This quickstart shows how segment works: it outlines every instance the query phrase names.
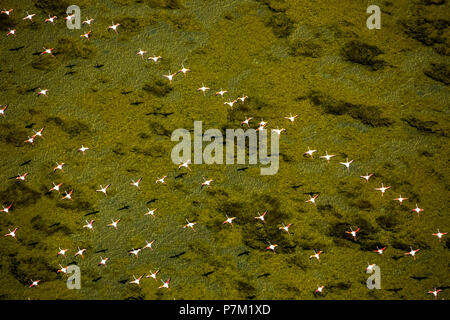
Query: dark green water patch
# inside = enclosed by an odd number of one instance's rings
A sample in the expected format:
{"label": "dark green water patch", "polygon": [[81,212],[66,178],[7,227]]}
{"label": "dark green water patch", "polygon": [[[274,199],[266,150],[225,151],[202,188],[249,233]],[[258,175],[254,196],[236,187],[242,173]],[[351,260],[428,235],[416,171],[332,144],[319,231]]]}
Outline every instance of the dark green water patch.
{"label": "dark green water patch", "polygon": [[255,96],[250,99],[249,98],[249,103],[247,104],[248,108],[248,111],[262,110],[264,111],[275,110],[276,108],[274,105],[267,102],[266,102],[264,98],[261,98],[257,96]]}
{"label": "dark green water patch", "polygon": [[144,3],[149,6],[153,8],[157,8],[174,9],[179,9],[183,8],[183,0],[140,0]]}
{"label": "dark green water patch", "polygon": [[306,271],[309,267],[307,263],[305,263],[304,257],[304,253],[297,251],[288,256],[287,258],[287,262],[291,265],[296,267],[302,270],[302,271]]}
{"label": "dark green water patch", "polygon": [[340,101],[323,93],[316,91],[311,91],[308,96],[309,100],[316,106],[320,106],[324,111],[326,113],[334,115],[348,115],[354,119],[359,121],[364,124],[374,127],[390,126],[393,122],[393,120],[382,116],[383,114],[380,108],[376,106],[358,105],[343,101]]}
{"label": "dark green water patch", "polygon": [[[154,158],[160,158],[164,156],[165,155],[161,149],[157,148],[145,148],[133,147],[130,151],[134,153],[140,154],[146,156],[150,156]],[[120,154],[123,155],[125,154]]]}
{"label": "dark green water patch", "polygon": [[[62,17],[66,16],[66,11],[69,6],[73,4],[73,1],[65,0],[36,0],[38,1],[34,1],[34,6],[37,8],[42,9],[45,13],[58,16],[58,18],[62,20]],[[90,1],[81,0],[76,2],[77,5],[86,10],[86,6]]]}
{"label": "dark green water patch", "polygon": [[182,9],[183,7],[183,0],[112,0],[116,3],[122,5],[139,4],[143,4],[152,8],[169,9]]}
{"label": "dark green water patch", "polygon": [[47,264],[44,258],[32,254],[31,250],[27,256],[13,257],[10,258],[9,267],[10,272],[16,279],[18,281],[24,285],[29,285],[29,280],[33,278],[38,278],[42,281],[49,281],[57,278],[56,273],[56,269]]}
{"label": "dark green water patch", "polygon": [[337,282],[336,284],[332,284],[328,286],[328,289],[331,291],[329,292],[334,292],[343,290],[347,290],[351,288],[351,283],[343,282]]}
{"label": "dark green water patch", "polygon": [[398,224],[399,224],[399,220],[397,216],[395,214],[391,213],[390,213],[385,215],[377,217],[376,220],[377,224],[383,229],[387,231],[393,231]]}
{"label": "dark green water patch", "polygon": [[[89,27],[84,25],[80,31],[66,29],[64,18],[66,1],[41,1],[41,8],[14,0],[12,17],[0,16],[3,27],[2,45],[3,104],[11,104],[0,121],[4,182],[0,189],[0,207],[13,201],[13,210],[0,221],[2,235],[10,228],[19,227],[16,240],[3,236],[1,271],[4,276],[0,299],[177,299],[222,299],[434,299],[426,294],[431,282],[444,285],[447,277],[450,236],[439,240],[430,233],[448,230],[445,201],[450,188],[446,164],[446,91],[449,80],[447,63],[432,48],[444,47],[447,41],[426,46],[406,34],[398,19],[435,21],[446,18],[443,5],[428,4],[423,0],[382,1],[382,30],[367,30],[365,24],[367,4],[360,1],[233,0],[209,1],[187,1],[181,2],[136,0],[78,1],[83,18],[94,17],[92,40],[79,38]],[[245,128],[240,122],[250,115],[255,119],[249,124],[254,129],[261,118],[269,122],[269,128],[286,127],[279,150],[283,161],[276,176],[260,176],[258,165],[192,165],[192,171],[178,168],[170,160],[169,131],[182,126],[193,130],[191,117],[208,122],[207,128]],[[65,275],[55,273],[57,265],[78,262],[85,280],[82,290],[63,290]],[[381,263],[385,278],[385,290],[365,290],[367,261]],[[171,290],[157,290],[160,281],[144,279],[140,289],[128,281],[152,268],[162,268],[162,280],[172,277]],[[158,241],[154,251],[147,250],[137,259],[126,252],[154,238]],[[176,76],[172,84],[161,76],[183,64],[192,68],[192,74]],[[60,200],[64,193],[48,192],[52,182],[64,182],[63,190],[74,189],[73,200]],[[28,135],[45,125],[44,137],[33,146],[24,142]],[[245,93],[249,99],[231,110],[222,103]],[[159,207],[162,215],[154,219],[142,216],[145,206]],[[113,183],[107,198],[95,192],[99,183]],[[329,165],[317,157],[332,147],[336,156]],[[316,206],[305,203],[307,191],[321,194]],[[393,187],[384,197],[372,190],[383,182]],[[71,248],[67,259],[55,256],[58,245]],[[37,86],[49,86],[50,97],[36,97]],[[99,255],[111,257],[111,264],[104,268],[97,266]],[[347,157],[356,161],[349,172],[338,163]],[[186,218],[197,223],[196,232],[181,228]],[[56,161],[67,161],[65,172],[52,173]],[[77,247],[88,247],[85,259],[72,257]],[[307,258],[315,249],[324,251],[322,262]],[[231,92],[224,100],[213,95],[222,86]],[[301,156],[308,146],[319,150],[312,159]],[[95,219],[94,233],[81,227],[85,220]],[[155,177],[168,174],[167,185],[154,185]],[[129,186],[129,180],[145,177],[140,189]],[[30,278],[43,280],[39,288],[27,289]],[[212,89],[204,96],[195,91],[203,82]],[[36,14],[34,23],[21,20],[27,10]],[[152,54],[164,56],[157,65],[144,59]],[[367,171],[376,173],[367,184],[358,177]],[[8,26],[18,27],[17,37],[5,37]],[[215,179],[211,187],[201,189],[202,177]],[[49,13],[59,15],[55,25],[43,21]],[[55,57],[40,54],[42,47],[55,48]],[[400,193],[409,198],[403,206],[392,200]],[[417,203],[426,210],[420,217],[410,211]],[[12,175],[30,171],[26,181],[16,181]],[[122,219],[117,230],[105,226],[112,219]],[[106,27],[113,21],[121,24],[117,34]],[[290,113],[300,115],[293,124],[282,118]],[[237,217],[232,226],[223,223],[226,214]],[[281,223],[293,223],[289,234],[279,229]],[[82,143],[91,148],[85,155],[75,151]],[[420,248],[416,261],[403,253]],[[30,188],[29,192],[17,190],[7,195],[5,190],[22,186]],[[318,284],[326,286],[323,295],[311,293]],[[388,247],[383,257],[371,252],[378,247]],[[356,242],[346,231],[360,227]],[[278,245],[275,254],[265,249],[269,242]],[[266,223],[254,218],[267,209]],[[148,52],[143,59],[135,54],[140,47]],[[35,200],[36,204],[22,205],[15,200]],[[448,30],[436,25],[445,40]],[[439,297],[448,299],[446,289]]]}
{"label": "dark green water patch", "polygon": [[172,133],[173,130],[168,129],[164,127],[164,126],[161,122],[151,121],[152,120],[148,121],[149,129],[150,127],[151,132],[158,135],[170,137]]}
{"label": "dark green water patch", "polygon": [[358,216],[353,219],[353,224],[362,229],[358,233],[358,235],[361,237],[369,237],[377,233],[377,231],[375,227],[368,221],[362,217],[360,216]]}
{"label": "dark green water patch", "polygon": [[[126,150],[124,149],[124,145],[122,143],[118,142],[112,147],[112,151],[115,155],[120,156],[122,156],[126,154]],[[136,147],[135,149],[137,149]]]}
{"label": "dark green water patch", "polygon": [[422,2],[426,5],[441,5],[445,4],[445,0],[422,0]]}
{"label": "dark green water patch", "polygon": [[195,15],[185,13],[181,14],[174,14],[166,13],[158,16],[158,21],[163,21],[169,24],[174,28],[178,30],[182,30],[192,32],[199,31],[203,30],[202,26],[196,18]]}
{"label": "dark green water patch", "polygon": [[298,56],[316,58],[321,57],[323,53],[323,49],[320,44],[320,40],[314,39],[302,40],[297,39],[289,41],[289,54],[292,56]]}
{"label": "dark green water patch", "polygon": [[266,18],[264,22],[266,26],[272,29],[272,31],[276,37],[281,38],[285,38],[289,36],[292,32],[294,28],[294,22],[283,12],[279,12],[277,13],[273,13]]}
{"label": "dark green water patch", "polygon": [[147,18],[141,17],[121,16],[117,16],[113,18],[115,23],[119,23],[120,25],[119,29],[120,27],[126,34],[130,34],[132,35],[139,32],[143,31],[145,27],[149,25],[153,25],[157,23],[156,19],[151,20],[151,15]]}
{"label": "dark green water patch", "polygon": [[164,97],[171,93],[173,89],[173,88],[169,83],[168,81],[164,81],[158,77],[152,75],[149,80],[144,85],[142,89],[146,92],[153,95],[157,97]]}
{"label": "dark green water patch", "polygon": [[24,145],[24,141],[29,134],[29,132],[15,124],[7,123],[0,123],[0,132],[3,132],[0,136],[0,141],[8,145],[10,145],[18,147],[23,147]]}
{"label": "dark green water patch", "polygon": [[360,210],[369,211],[373,209],[373,206],[371,202],[365,199],[358,199],[353,202],[353,205]]}
{"label": "dark green water patch", "polygon": [[439,54],[448,56],[450,53],[449,40],[446,35],[449,25],[449,20],[439,19],[432,20],[425,18],[415,18],[407,20],[400,20],[400,23],[403,28],[405,33],[409,36],[427,46],[432,47]]}
{"label": "dark green water patch", "polygon": [[60,64],[60,60],[56,58],[56,56],[53,57],[49,55],[45,55],[43,56],[37,56],[32,58],[31,64],[32,68],[39,70],[50,71],[52,71],[56,69]]}
{"label": "dark green water patch", "polygon": [[288,8],[289,5],[286,0],[258,0],[256,1],[266,6],[270,11],[278,13],[281,12],[285,12]]}
{"label": "dark green water patch", "polygon": [[[230,217],[236,216],[239,215],[246,206],[246,202],[245,204],[241,203],[243,202],[230,200],[229,199],[220,203],[219,208],[218,206],[217,211],[225,216],[226,214]],[[243,217],[243,220],[248,222],[250,218],[247,218]]]}
{"label": "dark green water patch", "polygon": [[45,223],[42,217],[38,215],[35,215],[30,221],[32,228],[40,231],[44,230],[45,226]]}
{"label": "dark green water patch", "polygon": [[247,282],[242,280],[237,280],[236,283],[236,285],[240,293],[241,293],[245,296],[243,297],[254,296],[255,296],[256,290],[254,286]]}
{"label": "dark green water patch", "polygon": [[[72,201],[69,200],[65,201],[58,201],[56,204],[57,207],[62,208],[66,210],[71,210],[79,212],[80,211],[86,211],[93,210],[92,204],[86,201]],[[74,194],[75,196],[75,192],[74,190]]]}
{"label": "dark green water patch", "polygon": [[[18,24],[19,20],[13,16],[9,16],[9,17],[4,14],[1,14],[0,17],[0,30],[5,30],[5,31],[9,29],[14,29],[14,27]],[[13,37],[15,36],[11,36],[9,37]]]}
{"label": "dark green water patch", "polygon": [[400,119],[405,122],[409,125],[409,126],[414,128],[423,133],[435,133],[439,134],[443,136],[447,136],[448,135],[445,129],[438,127],[439,123],[439,122],[432,120],[427,121],[419,119],[413,116],[409,116],[409,117]]}
{"label": "dark green water patch", "polygon": [[333,206],[329,204],[323,205],[319,204],[318,206],[317,204],[317,210],[322,214],[329,214],[339,219],[342,218],[342,214],[339,213]]}
{"label": "dark green water patch", "polygon": [[285,1],[267,0],[257,1],[261,3],[268,11],[264,18],[264,22],[265,26],[270,28],[275,36],[279,38],[285,38],[289,36],[293,32],[294,28],[294,21],[289,18],[286,12],[288,5]]}
{"label": "dark green water patch", "polygon": [[229,195],[224,189],[220,189],[216,188],[217,189],[208,189],[205,191],[208,195],[213,196],[217,198],[219,198],[219,197],[223,199],[227,198]]}
{"label": "dark green water patch", "polygon": [[210,243],[206,242],[203,240],[195,240],[191,242],[190,241],[189,246],[190,250],[196,254],[201,256],[204,258],[208,258],[213,254],[212,249]]}
{"label": "dark green water patch", "polygon": [[97,53],[97,48],[93,44],[81,41],[78,39],[74,39],[70,37],[62,37],[57,40],[57,46],[55,46],[55,51],[57,50],[58,54],[62,56],[66,60],[77,58],[85,59],[89,59],[95,57]]}
{"label": "dark green water patch", "polygon": [[[254,200],[260,204],[259,208],[255,208],[249,203],[240,201],[236,201],[224,199],[216,210],[224,216],[220,220],[225,220],[225,214],[231,217],[238,217],[239,221],[238,224],[243,230],[243,240],[244,244],[251,248],[262,248],[266,245],[268,241],[279,244],[279,248],[283,248],[281,252],[293,252],[297,244],[287,237],[283,238],[283,234],[279,231],[277,226],[278,222],[287,219],[288,215],[279,209],[279,204],[278,200],[268,195],[263,195]],[[266,218],[267,224],[256,222],[257,211],[261,212],[268,211]],[[211,230],[219,232],[223,226],[219,223],[214,223],[209,226]],[[242,215],[242,212],[250,212],[253,214]]]}
{"label": "dark green water patch", "polygon": [[151,138],[151,135],[148,134],[144,132],[140,133],[138,134],[140,135],[138,135],[140,139],[146,140]]}
{"label": "dark green water patch", "polygon": [[162,22],[173,27],[174,29],[188,31],[202,31],[202,26],[193,14],[185,13],[178,13],[167,11],[157,11],[145,16],[117,16],[113,18],[115,22],[120,23],[120,28],[129,35],[134,35],[142,31],[149,26],[156,26]]}
{"label": "dark green water patch", "polygon": [[269,242],[278,244],[278,253],[290,253],[294,252],[297,246],[296,241],[291,237],[286,237],[282,234],[278,228],[263,225],[259,223],[254,219],[253,224],[249,224],[245,225],[244,230],[242,237],[245,245],[251,248],[260,250],[265,248]]}
{"label": "dark green water patch", "polygon": [[372,252],[377,246],[380,247],[380,245],[378,241],[370,239],[365,239],[361,241],[360,242],[358,238],[358,243],[360,247],[360,250],[363,251]]}
{"label": "dark green water patch", "polygon": [[351,224],[343,222],[339,222],[331,223],[328,231],[328,235],[334,238],[339,239],[347,240],[353,242],[355,241],[351,235],[346,233],[351,228],[355,230],[360,227],[360,231],[356,234],[357,238],[356,242],[362,245],[366,242],[371,239],[371,238],[375,233],[375,228],[371,226],[371,225],[368,221],[361,217],[356,217]]}
{"label": "dark green water patch", "polygon": [[64,225],[57,225],[59,226],[49,227],[46,230],[47,235],[50,236],[56,233],[60,233],[65,236],[69,236],[73,234],[75,232],[68,227]]}
{"label": "dark green water patch", "polygon": [[450,238],[447,238],[445,241],[445,247],[448,249],[450,249]]}
{"label": "dark green water patch", "polygon": [[78,120],[66,120],[56,116],[54,117],[50,117],[46,118],[45,122],[48,124],[53,124],[60,128],[61,130],[65,132],[71,136],[77,136],[82,135],[80,134],[86,135],[90,134],[90,127],[85,123]]}
{"label": "dark green water patch", "polygon": [[[355,185],[348,184],[348,183],[344,181],[339,184],[338,189],[339,193],[346,197],[347,199],[352,200],[354,199],[356,195],[360,192],[360,187]],[[364,206],[364,203],[358,203],[360,204]]]}
{"label": "dark green water patch", "polygon": [[393,248],[401,250],[405,252],[409,252],[411,250],[411,246],[414,249],[420,248],[421,251],[425,250],[429,248],[429,245],[421,241],[418,241],[413,239],[413,241],[407,239],[401,238],[399,237],[401,236],[397,236],[391,241],[391,245]]}

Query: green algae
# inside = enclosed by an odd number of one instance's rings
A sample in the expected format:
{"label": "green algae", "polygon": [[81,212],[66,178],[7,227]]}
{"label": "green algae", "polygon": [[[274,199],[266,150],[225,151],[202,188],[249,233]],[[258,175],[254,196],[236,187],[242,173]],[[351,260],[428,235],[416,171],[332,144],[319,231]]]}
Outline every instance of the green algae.
{"label": "green algae", "polygon": [[273,13],[266,18],[265,21],[265,25],[270,28],[271,28],[275,36],[279,38],[286,38],[292,33],[294,25],[294,22],[288,18],[288,16],[283,12],[276,12],[278,13]]}
{"label": "green algae", "polygon": [[[66,16],[66,12],[68,7],[73,4],[73,2],[69,0],[61,0],[57,1],[51,0],[40,0],[38,1],[34,1],[34,7],[41,9],[44,14],[49,14],[56,15],[61,19],[63,18],[62,17]],[[80,0],[79,2],[78,0],[76,5],[82,8],[88,6],[89,2],[90,1],[84,0]]]}
{"label": "green algae", "polygon": [[[378,1],[383,10],[381,31],[365,29],[366,3],[354,1],[156,1],[114,0],[79,3],[83,15],[95,18],[90,41],[78,36],[90,29],[69,30],[64,27],[65,1],[10,2],[16,13],[9,19],[0,16],[0,28],[18,27],[17,38],[2,38],[1,79],[4,96],[0,104],[9,104],[6,117],[0,120],[0,147],[3,155],[0,205],[13,204],[13,211],[0,217],[1,232],[18,225],[17,241],[4,237],[1,244],[0,299],[430,299],[426,292],[435,287],[448,287],[449,238],[439,242],[430,233],[448,231],[448,67],[447,4],[440,1]],[[286,128],[280,139],[281,168],[275,176],[261,176],[258,165],[191,165],[192,171],[180,169],[170,161],[172,131],[179,128],[193,129],[193,120],[203,120],[204,128],[238,128],[247,116],[268,121],[271,128]],[[56,272],[60,265],[77,264],[82,270],[82,290],[68,290],[64,281],[67,277]],[[153,279],[144,279],[141,288],[128,283],[135,276],[160,268],[162,279],[172,278],[170,291],[159,290]],[[365,269],[368,262],[379,264],[382,274],[382,290],[367,290]],[[231,92],[230,99],[246,93],[250,99],[230,110],[213,92],[221,87]],[[330,164],[303,156],[308,147],[338,155]],[[63,195],[47,192],[53,183],[63,182],[64,191],[74,189],[73,201],[60,199]],[[178,70],[182,64],[194,70],[185,76],[177,75],[171,85],[162,75]],[[135,54],[141,48],[164,58],[156,65]],[[155,239],[154,250],[145,249],[137,260],[127,252]],[[29,134],[45,126],[44,139],[36,138],[34,147],[23,142]],[[33,24],[21,21],[24,11],[36,12],[41,19]],[[393,185],[383,198],[372,189],[383,183]],[[404,255],[412,246],[421,248],[416,261]],[[55,57],[37,55],[43,46],[55,48]],[[111,182],[108,198],[94,191],[100,186]],[[49,13],[59,15],[55,26],[42,24]],[[338,164],[346,158],[356,159],[349,172]],[[182,228],[186,218],[197,223],[196,232]],[[56,161],[66,161],[65,173],[52,171]],[[72,257],[78,246],[88,249],[84,259]],[[49,88],[49,98],[35,96],[37,87]],[[410,212],[416,202],[425,209],[419,218]],[[100,255],[112,258],[106,268],[97,267]],[[200,189],[203,177],[214,179],[211,189]],[[293,223],[290,236],[277,228],[283,223]],[[324,250],[320,263],[309,258],[314,250]],[[206,97],[195,90],[203,83],[212,89]],[[357,242],[344,232],[360,226]],[[11,178],[19,173],[31,172],[25,183]],[[27,289],[29,279],[41,279],[40,288]],[[410,199],[401,206],[392,199],[400,193]],[[118,35],[106,28],[113,21],[121,24]],[[234,226],[222,225],[226,215],[237,217]],[[59,247],[70,248],[67,258],[55,256]],[[267,241],[278,244],[277,254],[266,251]],[[94,219],[94,233],[81,227],[89,219]],[[147,207],[158,208],[155,218],[143,215]],[[143,177],[140,190],[129,185],[130,180]],[[113,218],[121,220],[117,231],[106,226]],[[359,176],[369,171],[375,173],[367,185]],[[267,209],[266,225],[253,217]],[[304,202],[315,193],[319,194],[317,206]],[[322,297],[312,293],[320,283],[326,286]],[[290,114],[300,115],[292,125],[282,118]],[[155,185],[155,179],[167,174],[167,185]],[[388,246],[382,257],[371,251],[378,247]],[[83,155],[75,150],[83,144],[91,148]],[[439,297],[446,299],[449,293],[445,289]]]}
{"label": "green algae", "polygon": [[378,70],[384,67],[385,63],[383,60],[377,60],[376,57],[383,53],[380,49],[375,46],[369,45],[360,41],[352,40],[345,44],[342,49],[342,54],[345,59],[351,62],[356,63],[363,65],[369,66],[373,70]]}
{"label": "green algae", "polygon": [[78,58],[87,59],[91,59],[95,57],[97,49],[91,44],[84,42],[79,41],[81,40],[65,37],[57,40],[58,54],[62,55],[66,61],[69,60]]}
{"label": "green algae", "polygon": [[338,101],[329,96],[318,92],[313,91],[309,93],[309,98],[314,105],[321,106],[324,110],[324,112],[329,114],[336,115],[350,115],[353,119],[360,120],[364,124],[369,125],[374,127],[381,126],[390,126],[393,121],[383,116],[382,111],[378,107],[374,106],[356,105],[343,101]]}
{"label": "green algae", "polygon": [[437,63],[431,63],[429,69],[424,71],[424,74],[434,80],[441,82],[446,85],[450,85],[450,69],[448,65],[446,64],[441,63],[435,64]]}
{"label": "green algae", "polygon": [[122,5],[127,5],[136,3],[137,4],[143,4],[150,7],[151,8],[172,9],[179,9],[183,8],[183,0],[112,0],[115,2]]}
{"label": "green algae", "polygon": [[142,89],[147,92],[157,97],[163,97],[168,95],[173,89],[173,87],[168,84],[167,81],[162,81],[164,80],[159,77],[154,76],[150,77],[150,81],[145,84]]}

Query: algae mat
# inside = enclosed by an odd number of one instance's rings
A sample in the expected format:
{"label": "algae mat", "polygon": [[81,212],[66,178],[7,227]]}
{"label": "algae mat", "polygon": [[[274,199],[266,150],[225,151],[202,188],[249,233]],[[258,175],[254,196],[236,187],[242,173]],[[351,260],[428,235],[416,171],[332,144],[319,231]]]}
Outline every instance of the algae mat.
{"label": "algae mat", "polygon": [[[435,238],[432,233],[449,231],[448,205],[449,195],[449,6],[446,0],[383,1],[329,0],[316,1],[264,0],[221,1],[179,0],[39,1],[5,0],[2,7],[15,9],[9,16],[1,14],[1,105],[9,105],[0,121],[1,171],[0,204],[12,210],[0,214],[0,230],[4,235],[17,226],[16,240],[8,236],[0,238],[1,299],[434,299],[427,291],[442,288],[439,299],[449,298],[449,237]],[[253,117],[251,127],[264,118],[268,129],[286,128],[280,137],[280,167],[277,175],[261,176],[259,165],[191,164],[192,172],[171,162],[171,133],[178,128],[193,129],[193,121],[203,121],[204,128],[237,129],[246,117]],[[65,24],[66,9],[71,3],[80,6],[82,20],[91,16],[95,21],[70,31]],[[60,266],[79,265],[81,272],[81,289],[69,290]],[[368,30],[366,8],[373,3],[381,8],[381,30]],[[366,288],[367,264],[377,264],[381,273],[381,290]],[[72,200],[60,200],[64,193],[48,192],[53,183],[63,183],[61,191],[73,189]],[[144,277],[139,286],[129,283],[135,277],[160,269],[156,280]],[[162,76],[183,66],[193,71],[176,75],[171,83]],[[244,94],[250,98],[230,108],[222,103]],[[44,126],[43,134],[32,145],[23,141]],[[152,249],[142,249],[137,258],[128,253],[155,239]],[[382,196],[375,189],[382,184],[392,187]],[[258,213],[267,211],[266,224],[254,218]],[[349,171],[339,163],[348,158],[354,160]],[[303,155],[310,147],[318,150],[313,159]],[[230,91],[223,99],[213,94],[221,88]],[[204,84],[212,89],[204,96],[196,90]],[[95,190],[110,183],[107,197]],[[236,217],[233,227],[222,224],[226,217]],[[201,189],[202,178],[213,179],[210,187]],[[52,172],[57,162],[65,162],[64,171]],[[195,231],[183,227],[187,220],[196,222]],[[359,227],[356,242],[346,231]],[[170,276],[170,290],[157,289]],[[329,164],[317,156],[335,153]],[[156,64],[146,59],[152,54],[163,58]],[[276,254],[266,249],[269,241],[277,245]],[[83,258],[74,256],[79,247],[87,249]],[[278,228],[291,222],[290,235]],[[147,209],[158,208],[154,216],[143,216]],[[359,177],[369,172],[374,174],[367,183]],[[94,219],[94,232],[82,227]],[[129,183],[143,176],[139,189]],[[392,200],[400,195],[407,198],[402,205]],[[50,15],[56,15],[55,24],[43,22]],[[119,22],[118,35],[107,27]],[[416,260],[404,253],[417,248]],[[30,280],[41,280],[38,287],[29,288]],[[106,225],[120,218],[117,230]],[[163,174],[167,176],[165,185],[155,183]],[[322,252],[320,262],[313,258],[314,250]],[[411,210],[417,205],[425,210],[418,215]],[[82,145],[91,148],[84,154],[76,150]],[[27,13],[36,14],[31,22],[23,19]],[[39,89],[48,89],[47,97],[36,94]],[[105,266],[98,266],[101,257],[110,259]],[[283,118],[291,115],[299,115],[293,123]],[[69,249],[65,257],[57,254],[60,248]],[[39,53],[52,47],[54,56]],[[315,204],[304,202],[319,193]],[[324,285],[323,294],[315,294],[316,287]],[[383,256],[372,251],[386,246]],[[79,37],[91,29],[90,40]],[[25,182],[13,178],[26,172]],[[147,51],[143,58],[135,53],[140,49]],[[16,29],[16,35],[6,35],[10,29]]]}

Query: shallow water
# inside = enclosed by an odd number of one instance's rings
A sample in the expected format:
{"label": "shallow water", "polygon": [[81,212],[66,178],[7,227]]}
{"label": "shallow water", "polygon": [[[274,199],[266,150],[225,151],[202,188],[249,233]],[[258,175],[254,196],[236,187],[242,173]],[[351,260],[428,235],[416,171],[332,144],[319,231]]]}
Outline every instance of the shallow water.
{"label": "shallow water", "polygon": [[[448,151],[449,117],[449,4],[442,0],[372,1],[382,8],[381,30],[367,30],[367,1],[259,1],[141,0],[77,1],[82,17],[95,17],[92,27],[69,31],[63,19],[68,1],[5,1],[1,6],[15,8],[10,18],[1,15],[1,105],[8,105],[5,118],[0,119],[1,176],[0,201],[5,206],[13,202],[12,212],[0,214],[0,231],[18,226],[17,241],[8,237],[0,238],[0,298],[11,299],[433,299],[427,291],[442,287],[439,298],[449,298],[449,240],[445,236],[440,243],[431,233],[450,231]],[[260,176],[260,165],[191,165],[192,171],[181,169],[171,162],[170,153],[176,143],[169,140],[173,130],[180,128],[193,129],[193,121],[203,120],[203,128],[238,128],[246,116],[253,116],[252,127],[263,118],[270,128],[286,128],[280,139],[280,169],[275,176]],[[67,290],[66,276],[58,273],[59,265],[77,264],[81,269],[81,290]],[[143,279],[140,287],[128,283],[135,276],[157,270],[164,281],[171,276],[171,290],[159,289],[160,280]],[[366,288],[366,264],[377,264],[381,271],[381,291]],[[230,98],[248,94],[249,100],[230,109],[213,92],[227,88]],[[60,194],[47,192],[53,183],[63,183],[62,190],[74,190],[73,201],[60,199]],[[193,70],[185,76],[177,74],[171,86],[161,75],[178,70],[183,64]],[[135,55],[139,48],[164,58],[156,65]],[[315,155],[336,154],[332,161],[302,156],[309,147],[319,150]],[[143,250],[137,259],[127,252],[155,239],[154,250]],[[23,142],[33,131],[45,127],[43,139],[37,138],[33,146]],[[344,232],[350,228],[361,228],[356,242]],[[186,218],[197,223],[195,232],[182,228]],[[382,198],[374,189],[382,184],[392,186]],[[278,230],[281,223],[292,223],[291,236]],[[44,47],[54,48],[55,57],[37,55]],[[42,23],[49,13],[59,16],[54,25]],[[112,22],[121,24],[118,36],[106,28]],[[95,191],[101,185],[111,184],[107,197]],[[308,259],[314,250],[323,250],[320,262]],[[254,219],[258,212],[267,211],[266,225]],[[305,203],[311,193],[320,193],[316,205]],[[203,178],[215,179],[209,189],[200,189]],[[22,20],[27,11],[36,14],[34,24]],[[236,217],[234,227],[222,224],[226,215]],[[267,241],[278,244],[276,255],[266,250]],[[72,257],[79,247],[87,249],[84,259]],[[58,247],[70,249],[67,258],[57,257]],[[211,88],[206,97],[195,90],[203,84]],[[420,247],[416,261],[403,253]],[[52,172],[56,162],[65,162],[64,172]],[[30,173],[24,182],[9,178],[24,172]],[[144,215],[147,207],[158,208],[155,218]],[[49,89],[48,97],[37,97],[37,87]],[[28,289],[29,279],[42,280],[38,288]],[[339,162],[354,158],[349,173]],[[82,227],[89,220],[94,219],[94,233]],[[9,27],[17,28],[17,37],[5,37]],[[392,199],[400,195],[409,198],[402,206]],[[369,172],[375,173],[368,184],[359,177]],[[419,217],[411,212],[416,203],[424,210]],[[110,258],[105,268],[97,266],[101,256]],[[291,114],[300,115],[293,124],[282,118]],[[324,295],[313,295],[318,285],[325,285]],[[166,185],[154,184],[156,179],[167,174]],[[120,217],[118,230],[105,226]],[[81,39],[80,34],[92,29],[91,40]],[[82,144],[91,148],[84,155],[76,151]],[[129,181],[144,177],[138,190]],[[387,245],[384,256],[371,251]]]}

